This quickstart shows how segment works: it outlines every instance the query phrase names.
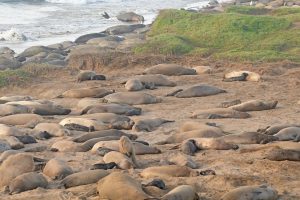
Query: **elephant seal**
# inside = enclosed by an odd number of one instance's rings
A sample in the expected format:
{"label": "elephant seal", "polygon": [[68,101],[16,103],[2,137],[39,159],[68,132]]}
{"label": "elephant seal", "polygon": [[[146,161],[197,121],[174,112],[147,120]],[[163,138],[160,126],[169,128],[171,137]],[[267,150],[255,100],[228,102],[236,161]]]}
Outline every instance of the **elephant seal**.
{"label": "elephant seal", "polygon": [[88,170],[76,173],[69,175],[61,181],[61,184],[66,188],[74,187],[77,186],[90,184],[98,182],[101,179],[110,174],[106,170],[98,169],[96,170]]}
{"label": "elephant seal", "polygon": [[269,186],[265,185],[257,185],[255,186],[242,186],[232,190],[227,193],[221,197],[221,200],[276,200],[278,199],[278,195],[276,190],[273,188]]}
{"label": "elephant seal", "polygon": [[181,153],[175,153],[177,154],[172,154],[166,159],[168,163],[168,164],[175,165],[173,164],[180,166],[186,166],[192,169],[194,169],[198,168],[198,166],[196,162],[192,160],[192,158],[188,156],[184,155]]}
{"label": "elephant seal", "polygon": [[18,140],[24,144],[30,144],[37,143],[36,139],[32,136],[28,135],[23,135],[25,136],[15,136]]}
{"label": "elephant seal", "polygon": [[235,100],[229,101],[225,101],[221,103],[218,107],[222,108],[226,108],[237,105],[242,103],[241,100],[237,99]]}
{"label": "elephant seal", "polygon": [[35,105],[31,106],[29,104],[28,108],[30,109],[30,112],[35,114],[42,115],[68,115],[71,111],[71,109],[63,108],[63,107],[59,105],[49,104],[43,104],[39,105]]}
{"label": "elephant seal", "polygon": [[152,75],[151,74],[147,75],[143,75],[135,77],[134,78],[140,81],[144,84],[150,84],[155,86],[163,86],[172,87],[176,86],[176,83],[172,81],[171,81],[165,76],[160,74],[156,74]]}
{"label": "elephant seal", "polygon": [[276,161],[282,161],[286,160],[293,161],[300,161],[300,150],[287,149],[283,149],[279,147],[273,147],[265,154],[265,158],[269,160]]}
{"label": "elephant seal", "polygon": [[192,118],[212,119],[233,118],[240,119],[250,118],[250,114],[243,112],[238,111],[228,108],[213,108],[215,109],[198,110],[194,112],[193,111]]}
{"label": "elephant seal", "polygon": [[73,173],[73,170],[69,167],[65,161],[57,159],[50,159],[46,164],[42,172],[50,178],[54,180],[59,180],[64,178],[69,175]]}
{"label": "elephant seal", "polygon": [[22,153],[22,151],[16,150],[8,150],[4,151],[2,154],[1,152],[0,159],[0,166],[1,164],[1,163],[9,157],[9,156],[14,155],[20,153]]}
{"label": "elephant seal", "polygon": [[103,75],[97,75],[94,71],[86,70],[81,70],[77,76],[77,82],[79,82],[91,80],[106,80],[106,77]]}
{"label": "elephant seal", "polygon": [[26,132],[16,127],[3,124],[0,124],[0,137],[9,136],[21,136],[26,134]]}
{"label": "elephant seal", "polygon": [[253,111],[257,111],[268,110],[276,108],[278,101],[268,101],[256,100],[253,100],[249,101],[239,104],[229,107],[230,108],[234,110],[244,112]]}
{"label": "elephant seal", "polygon": [[29,101],[36,100],[36,99],[30,96],[2,96],[0,99],[0,100],[9,102],[18,101]]}
{"label": "elephant seal", "polygon": [[289,127],[300,127],[300,125],[298,124],[278,124],[280,125],[267,126],[266,128],[258,129],[257,132],[269,135],[273,135],[277,133],[281,130]]}
{"label": "elephant seal", "polygon": [[145,88],[144,84],[140,81],[136,79],[130,79],[126,82],[125,87],[125,89],[128,91],[139,91],[145,89]]}
{"label": "elephant seal", "polygon": [[90,88],[85,88],[73,89],[65,91],[63,94],[58,96],[58,98],[82,98],[89,97],[98,98],[102,98],[106,96],[107,95],[114,93],[114,90],[109,90],[98,87],[88,87]]}
{"label": "elephant seal", "polygon": [[35,170],[35,166],[34,161],[32,156],[27,154],[21,153],[17,153],[19,154],[12,155],[7,158],[3,162],[0,166],[0,188],[1,188],[8,185],[14,178],[25,173],[32,172]]}
{"label": "elephant seal", "polygon": [[260,75],[254,72],[246,71],[232,71],[234,72],[230,72],[224,75],[224,79],[231,79],[235,77],[240,77],[245,76],[246,73],[248,75],[245,77],[246,81],[259,81],[261,79]]}
{"label": "elephant seal", "polygon": [[40,123],[35,126],[34,130],[41,131],[45,131],[51,135],[51,136],[55,137],[59,137],[66,136],[70,135],[70,132],[64,128],[64,127],[59,124],[53,123]]}
{"label": "elephant seal", "polygon": [[109,103],[115,103],[124,104],[133,105],[150,104],[159,103],[163,100],[162,99],[146,93],[134,92],[119,92],[117,93],[111,94],[104,97],[105,101],[106,101]]}
{"label": "elephant seal", "polygon": [[0,116],[5,116],[19,114],[29,113],[30,111],[28,107],[27,106],[19,105],[0,104]]}
{"label": "elephant seal", "polygon": [[[101,141],[95,144],[92,149],[91,152],[95,153],[102,150],[103,149],[109,149],[113,151],[120,151],[119,148],[119,141],[117,140],[114,140],[110,141]],[[146,145],[139,142],[132,142],[133,145],[135,150],[135,154],[137,155],[152,154],[157,154],[162,152],[158,149],[158,148]]]}
{"label": "elephant seal", "polygon": [[288,127],[286,128],[285,128],[281,130],[277,133],[272,136],[278,137],[280,141],[285,141],[292,140],[296,142],[299,142],[300,140],[300,127]]}
{"label": "elephant seal", "polygon": [[206,128],[198,130],[187,131],[187,132],[176,133],[170,136],[164,141],[159,143],[160,144],[168,144],[179,143],[187,139],[192,138],[218,138],[224,136],[224,135],[220,129],[216,127],[212,127],[210,128]]}
{"label": "elephant seal", "polygon": [[111,129],[112,130],[95,131],[96,132],[87,133],[73,139],[74,142],[80,142],[78,143],[85,142],[88,140],[95,138],[111,136],[117,136],[121,137],[122,136],[126,136],[133,140],[137,139],[137,136],[132,134],[128,134],[123,132],[119,130]]}
{"label": "elephant seal", "polygon": [[186,185],[180,185],[182,186],[178,186],[169,192],[160,199],[163,200],[198,200],[200,199],[198,194],[197,194],[195,190],[192,186]]}
{"label": "elephant seal", "polygon": [[11,149],[11,147],[7,141],[3,140],[0,139],[0,153],[4,152]]}
{"label": "elephant seal", "polygon": [[134,168],[134,164],[131,159],[122,153],[114,151],[112,151],[104,155],[103,160],[105,163],[109,163],[113,162],[117,164],[119,168],[124,169],[129,169]]}
{"label": "elephant seal", "polygon": [[198,172],[193,170],[188,167],[184,166],[170,165],[163,165],[165,166],[161,166],[149,167],[145,169],[141,172],[141,176],[144,178],[153,178],[158,177],[162,178],[175,177],[194,177],[199,175]]}
{"label": "elephant seal", "polygon": [[237,134],[232,134],[221,137],[220,138],[221,140],[222,138],[225,142],[235,144],[264,144],[278,140],[278,137],[267,135],[255,132],[247,132],[243,133]]}
{"label": "elephant seal", "polygon": [[24,148],[24,144],[22,142],[21,143],[19,139],[13,136],[8,136],[4,138],[3,138],[9,145],[11,149],[15,149],[16,150]]}
{"label": "elephant seal", "polygon": [[130,139],[126,136],[122,136],[119,141],[119,149],[120,153],[122,153],[130,158],[135,166],[136,167],[138,167],[139,166],[137,161],[136,158],[135,148],[133,144]]}
{"label": "elephant seal", "polygon": [[238,145],[225,142],[223,139],[219,138],[191,138],[189,139],[184,141],[178,146],[173,147],[175,148],[180,147],[183,153],[187,154],[188,155],[194,155],[194,153],[198,150],[205,150],[209,149],[216,150],[228,150],[232,149],[235,150],[239,148]]}
{"label": "elephant seal", "polygon": [[0,118],[0,123],[8,125],[22,126],[27,127],[34,127],[34,126],[42,121],[43,121],[43,117],[40,116],[36,114],[14,114],[16,115],[12,115],[3,117]]}
{"label": "elephant seal", "polygon": [[136,115],[140,115],[142,110],[143,109],[139,108],[124,104],[102,104],[98,105],[94,105],[88,106],[83,109],[81,113],[82,115],[84,114],[103,113],[112,113],[120,115],[125,115],[129,116]]}
{"label": "elephant seal", "polygon": [[179,132],[186,132],[195,130],[204,129],[209,129],[214,128],[212,129],[216,128],[218,128],[214,130],[219,130],[221,132],[223,131],[219,128],[213,125],[209,124],[206,123],[206,124],[198,122],[192,121],[187,121],[183,123],[182,123],[179,128]]}
{"label": "elephant seal", "polygon": [[90,169],[90,170],[94,170],[99,169],[106,170],[116,168],[118,168],[118,165],[116,163],[112,162],[110,163],[99,163],[93,164],[91,168]]}
{"label": "elephant seal", "polygon": [[216,88],[218,87],[202,84],[200,85],[192,86],[192,87],[185,89],[174,94],[175,97],[180,98],[186,98],[197,97],[201,97],[215,95],[221,93],[225,93],[226,91],[222,89]]}
{"label": "elephant seal", "polygon": [[83,98],[78,101],[77,106],[78,109],[81,110],[89,106],[92,106],[96,105],[104,103],[103,102],[103,100],[98,98],[94,98],[86,97],[87,98]]}
{"label": "elephant seal", "polygon": [[135,121],[134,126],[133,125],[132,130],[139,132],[141,131],[145,131],[149,132],[153,131],[158,127],[165,123],[174,122],[173,120],[168,120],[160,118],[153,118],[151,119],[143,119]]}
{"label": "elephant seal", "polygon": [[160,74],[170,76],[191,75],[197,75],[196,70],[189,68],[184,67],[176,64],[159,64],[146,69],[143,73],[146,74]]}
{"label": "elephant seal", "polygon": [[[151,199],[151,197],[144,192],[140,183],[128,175],[121,172],[112,172],[112,173],[105,177],[100,180],[97,185],[97,190],[99,194],[99,198],[102,199],[118,200],[123,199],[121,200],[146,199]],[[114,187],[119,189],[113,191],[111,187],[113,182]]]}
{"label": "elephant seal", "polygon": [[[103,123],[102,121],[98,121],[93,119],[84,118],[74,117],[70,117],[62,120],[59,124],[62,126],[67,127],[67,129],[76,130],[91,131],[95,131],[106,130],[110,128],[108,124]],[[78,129],[77,127],[78,127],[80,128]],[[77,126],[75,125],[79,125]]]}
{"label": "elephant seal", "polygon": [[248,74],[247,73],[243,73],[238,76],[236,76],[228,78],[224,78],[223,81],[226,82],[241,81],[246,81],[248,76]]}
{"label": "elephant seal", "polygon": [[15,194],[30,190],[32,190],[38,188],[38,187],[45,188],[48,186],[48,182],[44,176],[35,172],[30,172],[18,176],[14,179],[13,179],[9,185],[9,193],[11,194]]}

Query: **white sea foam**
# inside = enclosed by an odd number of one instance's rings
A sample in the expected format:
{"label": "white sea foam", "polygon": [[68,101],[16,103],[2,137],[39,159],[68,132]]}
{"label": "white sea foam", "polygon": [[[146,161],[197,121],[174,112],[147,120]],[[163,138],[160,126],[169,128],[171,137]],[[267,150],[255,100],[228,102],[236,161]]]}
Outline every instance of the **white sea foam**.
{"label": "white sea foam", "polygon": [[101,0],[45,0],[50,3],[65,4],[83,4],[94,3],[99,1]]}
{"label": "white sea foam", "polygon": [[27,39],[28,38],[17,29],[14,28],[10,28],[12,29],[6,31],[0,32],[0,41],[26,41]]}

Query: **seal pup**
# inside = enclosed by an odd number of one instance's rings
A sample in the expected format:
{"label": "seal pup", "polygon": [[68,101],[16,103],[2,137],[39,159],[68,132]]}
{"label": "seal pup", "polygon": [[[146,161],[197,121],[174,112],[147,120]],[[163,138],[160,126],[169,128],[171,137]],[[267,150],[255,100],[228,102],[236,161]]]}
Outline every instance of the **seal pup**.
{"label": "seal pup", "polygon": [[162,178],[175,177],[194,177],[199,175],[197,171],[193,170],[190,168],[185,166],[171,165],[166,165],[162,166],[159,166],[149,167],[145,169],[141,172],[141,176],[144,178],[151,178],[158,177]]}
{"label": "seal pup", "polygon": [[[143,191],[142,186],[139,182],[134,179],[127,174],[120,172],[112,172],[112,173],[105,177],[100,180],[97,184],[97,190],[99,194],[100,199],[121,200],[119,199],[126,200],[130,200],[137,199],[135,200],[147,199],[151,199],[151,196],[150,196]],[[114,188],[118,188],[116,190],[112,190],[112,184],[113,182]]]}
{"label": "seal pup", "polygon": [[199,195],[198,195],[193,187],[188,185],[180,185],[175,188],[162,197],[161,200],[199,200]]}
{"label": "seal pup", "polygon": [[89,87],[87,88],[71,89],[66,91],[62,94],[57,97],[58,98],[82,98],[89,97],[98,98],[102,98],[106,96],[107,95],[111,94],[115,92],[114,90],[109,90],[98,87]]}
{"label": "seal pup", "polygon": [[228,108],[213,108],[215,109],[197,110],[192,113],[192,114],[191,118],[204,119],[217,119],[228,118],[243,119],[251,117],[251,115],[245,112],[242,112],[238,111]]}
{"label": "seal pup", "polygon": [[162,99],[152,95],[146,93],[136,92],[120,92],[112,94],[111,94],[104,97],[104,102],[113,103],[125,104],[132,105],[151,104],[158,103],[162,102]]}
{"label": "seal pup", "polygon": [[144,70],[143,74],[160,74],[170,76],[190,75],[195,75],[197,74],[195,69],[183,67],[183,66],[175,64],[159,64],[148,68],[145,70]]}
{"label": "seal pup", "polygon": [[134,146],[131,141],[127,136],[122,136],[119,141],[119,151],[123,154],[124,154],[130,158],[135,166],[135,167],[139,167],[139,165],[136,159],[136,155]]}
{"label": "seal pup", "polygon": [[275,109],[278,103],[278,101],[269,101],[255,100],[251,100],[240,104],[234,105],[230,107],[231,109],[243,112],[255,111],[259,111],[266,110]]}
{"label": "seal pup", "polygon": [[278,199],[278,195],[276,190],[273,188],[269,186],[265,185],[259,185],[257,186],[242,186],[232,190],[227,193],[221,197],[221,200],[276,200]]}
{"label": "seal pup", "polygon": [[35,170],[35,166],[33,157],[30,155],[22,153],[17,153],[19,154],[12,155],[7,158],[3,162],[0,166],[0,188],[1,188],[8,185],[14,178],[25,173],[32,172]]}
{"label": "seal pup", "polygon": [[15,194],[30,190],[32,190],[38,188],[38,187],[45,188],[48,186],[48,182],[45,177],[41,174],[34,172],[30,172],[18,176],[10,182],[9,187],[9,193],[11,194]]}
{"label": "seal pup", "polygon": [[66,188],[74,187],[77,186],[90,184],[95,183],[109,174],[109,172],[105,170],[99,169],[95,169],[97,170],[88,170],[76,173],[71,174],[66,177],[61,181],[61,185],[62,185]]}
{"label": "seal pup", "polygon": [[43,173],[50,178],[54,180],[58,180],[62,179],[67,176],[73,173],[73,170],[68,166],[66,162],[58,159],[50,159],[46,164],[43,170]]}
{"label": "seal pup", "polygon": [[278,137],[280,141],[285,141],[292,140],[296,142],[299,142],[300,140],[300,127],[288,127],[286,128],[285,128],[281,130],[277,133],[272,136]]}
{"label": "seal pup", "polygon": [[[179,89],[177,93],[173,93],[174,96],[178,98],[184,98],[201,97],[215,95],[221,93],[225,93],[226,91],[222,89],[218,88],[217,87],[203,84],[199,85],[198,85],[190,87],[181,91]],[[169,94],[168,96],[170,96]]]}
{"label": "seal pup", "polygon": [[[228,73],[227,72],[224,76],[224,79],[233,80],[243,79],[245,76],[246,81],[254,81],[256,82],[260,80],[261,78],[259,74],[254,72],[246,71],[233,71]],[[247,73],[247,77],[246,75]]]}
{"label": "seal pup", "polygon": [[153,118],[151,119],[142,119],[135,121],[134,126],[133,124],[132,130],[139,132],[141,131],[145,131],[149,132],[153,131],[158,127],[165,123],[175,122],[172,120],[168,120],[160,118]]}
{"label": "seal pup", "polygon": [[102,113],[112,113],[120,115],[125,115],[129,116],[136,115],[140,115],[142,110],[141,108],[135,107],[129,105],[123,104],[115,104],[111,103],[113,104],[107,104],[91,105],[86,107],[81,111],[81,115],[85,114]]}

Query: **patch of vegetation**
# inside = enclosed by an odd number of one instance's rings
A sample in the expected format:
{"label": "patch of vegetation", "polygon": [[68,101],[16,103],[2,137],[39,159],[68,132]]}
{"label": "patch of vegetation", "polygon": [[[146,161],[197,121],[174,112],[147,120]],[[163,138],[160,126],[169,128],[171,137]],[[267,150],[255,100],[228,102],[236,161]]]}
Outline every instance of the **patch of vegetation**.
{"label": "patch of vegetation", "polygon": [[0,87],[4,87],[10,85],[20,85],[24,84],[32,79],[36,77],[43,76],[47,76],[47,74],[54,70],[58,70],[58,67],[46,64],[42,64],[30,63],[25,65],[18,69],[12,70],[6,69],[8,70],[0,71]]}
{"label": "patch of vegetation", "polygon": [[0,87],[2,87],[15,84],[19,84],[23,83],[29,79],[31,75],[30,73],[25,71],[26,70],[19,69],[15,69],[17,70],[8,70],[0,71]]}
{"label": "patch of vegetation", "polygon": [[[283,8],[270,12],[265,9],[242,6],[229,7],[224,13],[196,13],[180,10],[165,10],[161,12],[153,24],[151,29],[147,36],[147,43],[135,48],[135,53],[149,53],[171,55],[177,55],[190,54],[219,59],[242,61],[277,61],[286,59],[300,63],[299,46],[300,48],[300,29],[295,28],[294,25],[300,15],[300,8]],[[291,9],[291,14],[287,11]]]}

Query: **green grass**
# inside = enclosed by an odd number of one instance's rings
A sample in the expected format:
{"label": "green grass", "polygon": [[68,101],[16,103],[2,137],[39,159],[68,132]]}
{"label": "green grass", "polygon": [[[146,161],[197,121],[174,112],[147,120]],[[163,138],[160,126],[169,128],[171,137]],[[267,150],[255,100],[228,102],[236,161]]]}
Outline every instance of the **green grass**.
{"label": "green grass", "polygon": [[195,13],[179,10],[163,10],[153,24],[151,29],[147,36],[147,43],[134,48],[135,53],[149,53],[171,55],[183,55],[190,54],[205,57],[209,56],[216,59],[221,59],[239,61],[273,61],[288,60],[300,62],[299,48],[300,46],[300,29],[294,27],[294,24],[300,20],[300,8],[283,8],[272,11],[260,8],[235,6],[229,8],[223,13],[211,14]]}
{"label": "green grass", "polygon": [[58,69],[56,66],[54,66],[46,64],[41,64],[32,63],[25,65],[18,69],[14,70],[8,70],[0,71],[0,87],[3,87],[11,85],[22,85],[35,78],[35,77],[39,77],[46,76],[52,71]]}

